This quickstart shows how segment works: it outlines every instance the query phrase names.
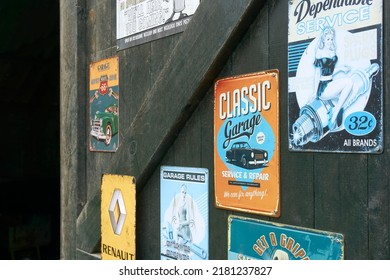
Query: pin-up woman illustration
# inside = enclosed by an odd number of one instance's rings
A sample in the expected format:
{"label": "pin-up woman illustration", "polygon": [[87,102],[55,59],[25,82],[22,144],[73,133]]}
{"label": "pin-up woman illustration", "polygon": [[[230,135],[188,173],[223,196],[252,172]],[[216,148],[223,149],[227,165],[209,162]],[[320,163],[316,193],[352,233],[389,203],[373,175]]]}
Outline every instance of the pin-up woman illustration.
{"label": "pin-up woman illustration", "polygon": [[315,54],[315,59],[314,63],[315,67],[314,85],[316,97],[323,100],[330,100],[337,99],[333,106],[329,111],[329,116],[328,125],[330,129],[340,125],[343,117],[343,106],[350,94],[353,88],[353,81],[347,76],[335,79],[334,80],[334,75],[341,71],[342,72],[347,73],[352,69],[346,65],[338,66],[338,56],[336,51],[335,30],[331,27],[325,27],[319,39]]}
{"label": "pin-up woman illustration", "polygon": [[308,45],[301,58],[297,70],[297,82],[295,86],[297,101],[300,107],[299,116],[292,125],[290,142],[292,147],[302,146],[310,142],[314,143],[325,137],[328,133],[340,131],[345,129],[344,123],[347,117],[353,116],[357,117],[363,114],[371,92],[372,79],[379,71],[379,63],[372,62],[370,57],[355,57],[354,52],[354,45],[359,35],[341,29],[337,30],[327,25],[316,38]]}

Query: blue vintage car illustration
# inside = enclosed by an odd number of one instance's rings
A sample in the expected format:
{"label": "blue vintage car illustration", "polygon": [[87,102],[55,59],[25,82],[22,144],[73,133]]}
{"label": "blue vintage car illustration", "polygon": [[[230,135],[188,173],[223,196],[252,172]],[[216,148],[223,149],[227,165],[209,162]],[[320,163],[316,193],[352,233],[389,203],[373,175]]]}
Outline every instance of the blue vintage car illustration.
{"label": "blue vintage car illustration", "polygon": [[226,153],[226,158],[227,162],[237,164],[245,168],[253,166],[263,166],[267,165],[269,161],[268,158],[268,152],[265,150],[252,148],[247,142],[235,142],[231,147]]}

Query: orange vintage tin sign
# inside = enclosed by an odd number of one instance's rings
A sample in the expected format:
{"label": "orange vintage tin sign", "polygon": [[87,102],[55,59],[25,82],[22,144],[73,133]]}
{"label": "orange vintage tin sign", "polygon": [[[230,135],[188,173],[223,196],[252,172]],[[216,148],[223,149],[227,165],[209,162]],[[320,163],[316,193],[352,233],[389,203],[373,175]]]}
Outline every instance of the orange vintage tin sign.
{"label": "orange vintage tin sign", "polygon": [[280,167],[279,156],[279,70],[269,70],[261,72],[221,79],[216,82],[214,87],[215,95],[214,120],[214,145],[215,191],[216,207],[276,217],[280,217],[279,180]]}

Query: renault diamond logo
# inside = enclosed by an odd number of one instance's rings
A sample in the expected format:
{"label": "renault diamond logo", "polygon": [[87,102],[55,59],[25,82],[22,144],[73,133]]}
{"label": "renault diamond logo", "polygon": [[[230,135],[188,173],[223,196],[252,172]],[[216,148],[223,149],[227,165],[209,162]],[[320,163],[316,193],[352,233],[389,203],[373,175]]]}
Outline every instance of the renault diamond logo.
{"label": "renault diamond logo", "polygon": [[110,204],[109,210],[109,214],[111,222],[112,227],[115,234],[120,235],[123,227],[126,216],[126,211],[121,191],[118,189],[116,189],[113,194]]}

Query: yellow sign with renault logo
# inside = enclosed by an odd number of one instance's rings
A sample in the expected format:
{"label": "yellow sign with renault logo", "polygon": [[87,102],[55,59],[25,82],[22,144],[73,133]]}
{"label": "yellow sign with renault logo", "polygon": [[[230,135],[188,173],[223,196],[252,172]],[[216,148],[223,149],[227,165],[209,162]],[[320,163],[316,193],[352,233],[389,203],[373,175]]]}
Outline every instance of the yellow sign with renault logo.
{"label": "yellow sign with renault logo", "polygon": [[101,256],[102,260],[135,260],[135,221],[136,197],[135,178],[131,176],[104,174],[102,178],[101,193]]}

